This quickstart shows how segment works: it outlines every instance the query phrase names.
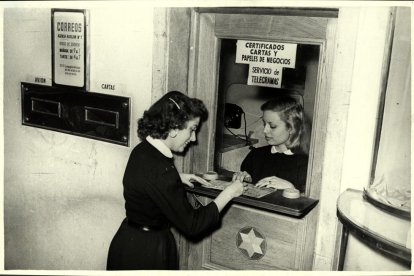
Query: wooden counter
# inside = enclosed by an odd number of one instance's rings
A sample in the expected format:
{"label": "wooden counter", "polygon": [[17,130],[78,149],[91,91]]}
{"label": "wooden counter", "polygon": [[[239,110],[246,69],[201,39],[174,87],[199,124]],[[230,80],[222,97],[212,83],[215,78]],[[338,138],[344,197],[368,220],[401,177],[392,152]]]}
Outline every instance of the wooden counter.
{"label": "wooden counter", "polygon": [[[277,191],[260,198],[254,198],[245,196],[235,197],[222,213],[222,220],[218,229],[200,243],[190,244],[189,251],[195,253],[189,261],[188,269],[206,269],[221,270],[225,269],[270,270],[309,270],[311,259],[306,255],[305,241],[309,225],[316,213],[312,211],[319,201],[304,197],[296,199],[287,199],[282,196],[282,191]],[[212,201],[221,191],[202,187],[196,184],[194,188],[186,187],[187,191],[201,204],[205,205]]]}
{"label": "wooden counter", "polygon": [[[254,198],[246,196],[241,196],[233,199],[232,202],[258,209],[265,210],[271,212],[285,215],[298,218],[302,218],[312,210],[317,204],[318,200],[313,199],[301,196],[300,198],[296,199],[289,199],[282,196],[282,190],[277,191],[272,193],[261,198]],[[201,185],[195,184],[193,189],[187,186],[187,191],[200,195],[206,196],[211,198],[215,198],[222,191],[203,187]]]}

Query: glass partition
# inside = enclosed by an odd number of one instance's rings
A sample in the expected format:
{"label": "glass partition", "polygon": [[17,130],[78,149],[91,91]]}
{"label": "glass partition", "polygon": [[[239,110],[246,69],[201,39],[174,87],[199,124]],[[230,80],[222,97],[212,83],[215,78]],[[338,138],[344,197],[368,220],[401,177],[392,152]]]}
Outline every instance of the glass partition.
{"label": "glass partition", "polygon": [[219,80],[216,129],[214,169],[221,174],[230,175],[241,169],[241,164],[251,150],[255,148],[263,147],[268,145],[264,133],[263,113],[261,107],[265,102],[283,96],[289,96],[295,99],[303,108],[304,120],[304,134],[301,138],[301,153],[309,155],[309,149],[317,83],[320,51],[320,45],[302,44],[297,44],[295,68],[283,68],[280,88],[259,86],[259,85],[248,85],[249,71],[249,64],[236,63],[237,39],[222,39],[221,46],[219,72]]}

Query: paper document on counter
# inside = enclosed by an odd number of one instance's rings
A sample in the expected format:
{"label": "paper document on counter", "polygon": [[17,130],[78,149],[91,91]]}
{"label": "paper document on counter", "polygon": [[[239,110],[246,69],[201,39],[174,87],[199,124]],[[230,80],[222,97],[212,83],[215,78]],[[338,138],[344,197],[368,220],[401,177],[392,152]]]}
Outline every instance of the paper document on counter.
{"label": "paper document on counter", "polygon": [[[242,195],[256,198],[260,198],[276,191],[276,189],[270,188],[261,188],[257,187],[252,184],[248,184],[247,189]],[[210,185],[203,185],[203,187],[211,189],[223,190],[233,183],[231,182],[220,180],[212,180],[208,183],[210,183]]]}

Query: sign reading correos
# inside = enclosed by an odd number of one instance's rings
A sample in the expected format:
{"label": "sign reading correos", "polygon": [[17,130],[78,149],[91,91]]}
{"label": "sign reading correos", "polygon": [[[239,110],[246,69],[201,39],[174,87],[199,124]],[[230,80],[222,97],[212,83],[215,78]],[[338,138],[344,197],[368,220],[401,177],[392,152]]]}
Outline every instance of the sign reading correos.
{"label": "sign reading correos", "polygon": [[243,40],[238,40],[237,44],[236,59],[236,63],[240,63],[249,64],[249,68],[248,85],[254,85],[279,88],[281,87],[282,73],[284,67],[291,68],[295,68],[297,44],[282,43],[274,42],[249,41]]}
{"label": "sign reading correos", "polygon": [[54,45],[53,49],[54,59],[54,82],[57,84],[74,86],[79,87],[83,87],[85,83],[85,20],[83,12],[72,12],[60,11],[53,14],[53,33]]}

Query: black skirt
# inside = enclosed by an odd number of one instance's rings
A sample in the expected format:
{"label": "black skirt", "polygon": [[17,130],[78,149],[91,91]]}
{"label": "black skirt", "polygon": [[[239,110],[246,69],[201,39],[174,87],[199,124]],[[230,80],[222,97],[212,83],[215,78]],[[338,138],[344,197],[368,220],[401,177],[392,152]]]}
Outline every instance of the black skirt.
{"label": "black skirt", "polygon": [[169,228],[158,230],[145,231],[136,227],[129,225],[125,219],[113,238],[109,248],[107,263],[107,270],[178,270],[178,262],[177,249],[174,237]]}

